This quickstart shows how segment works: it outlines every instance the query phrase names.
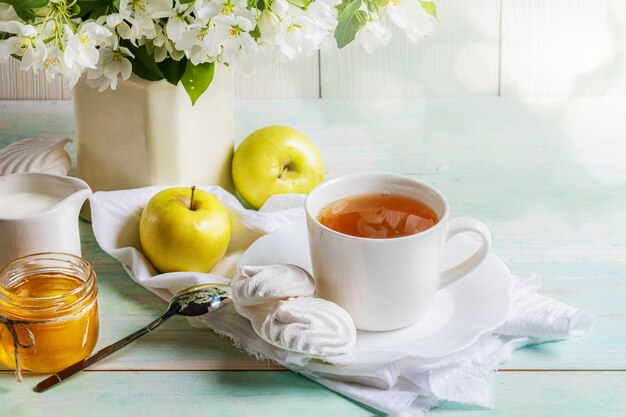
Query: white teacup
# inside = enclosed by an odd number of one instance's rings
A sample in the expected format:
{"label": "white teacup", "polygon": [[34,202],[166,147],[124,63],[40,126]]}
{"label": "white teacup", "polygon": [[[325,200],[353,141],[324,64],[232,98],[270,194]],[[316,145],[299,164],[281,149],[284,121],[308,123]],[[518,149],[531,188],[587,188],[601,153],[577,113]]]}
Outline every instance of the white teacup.
{"label": "white teacup", "polygon": [[[348,311],[358,329],[373,331],[393,330],[415,323],[426,313],[437,291],[457,281],[478,266],[487,256],[491,247],[491,235],[485,224],[473,218],[457,218],[449,220],[449,204],[440,192],[423,182],[399,175],[389,174],[358,174],[339,178],[323,183],[310,192],[305,203],[311,255],[317,296],[335,302]],[[340,233],[321,224],[317,218],[322,209],[336,200],[351,196],[384,192],[412,198],[428,205],[437,214],[438,222],[430,228],[420,233],[402,237],[382,239],[362,238]],[[477,233],[481,240],[480,248],[466,260],[447,270],[441,271],[442,254],[444,242],[454,235],[468,231]]]}

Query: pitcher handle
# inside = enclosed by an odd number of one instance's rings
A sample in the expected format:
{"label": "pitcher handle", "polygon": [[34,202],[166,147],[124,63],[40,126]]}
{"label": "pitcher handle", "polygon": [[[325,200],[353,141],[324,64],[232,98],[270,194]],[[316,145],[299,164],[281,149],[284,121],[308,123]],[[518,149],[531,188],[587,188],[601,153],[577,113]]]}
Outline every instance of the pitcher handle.
{"label": "pitcher handle", "polygon": [[486,225],[481,221],[473,218],[465,217],[461,217],[450,220],[448,230],[446,237],[446,241],[455,235],[465,232],[474,232],[481,238],[481,246],[470,257],[456,265],[446,270],[441,272],[439,289],[445,288],[465,276],[479,265],[486,258],[490,251],[492,243],[491,234]]}

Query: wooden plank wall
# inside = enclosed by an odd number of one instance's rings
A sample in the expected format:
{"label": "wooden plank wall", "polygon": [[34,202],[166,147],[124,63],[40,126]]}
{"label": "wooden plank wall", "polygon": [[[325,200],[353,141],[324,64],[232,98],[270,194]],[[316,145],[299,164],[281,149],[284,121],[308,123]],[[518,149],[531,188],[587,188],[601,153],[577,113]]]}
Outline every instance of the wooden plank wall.
{"label": "wooden plank wall", "polygon": [[[462,97],[467,96],[589,96],[620,95],[626,94],[626,0],[437,0],[441,22],[430,36],[417,45],[412,44],[397,29],[389,46],[370,55],[354,45],[340,51],[333,49],[325,50],[311,58],[305,58],[286,64],[277,64],[240,77],[237,82],[237,97],[242,98],[296,98],[409,97],[432,96]],[[71,95],[60,82],[47,84],[39,77],[18,71],[16,62],[0,63],[0,99],[68,99]]]}

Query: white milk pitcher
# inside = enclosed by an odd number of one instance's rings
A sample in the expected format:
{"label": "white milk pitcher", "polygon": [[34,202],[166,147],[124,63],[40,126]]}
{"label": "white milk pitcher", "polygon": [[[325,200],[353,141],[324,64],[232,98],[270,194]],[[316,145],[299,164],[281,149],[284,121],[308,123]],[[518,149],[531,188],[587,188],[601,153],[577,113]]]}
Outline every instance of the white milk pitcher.
{"label": "white milk pitcher", "polygon": [[11,260],[34,253],[47,252],[62,252],[81,256],[80,239],[78,225],[78,215],[83,204],[92,192],[88,184],[78,178],[37,173],[19,173],[0,177],[0,269]]}

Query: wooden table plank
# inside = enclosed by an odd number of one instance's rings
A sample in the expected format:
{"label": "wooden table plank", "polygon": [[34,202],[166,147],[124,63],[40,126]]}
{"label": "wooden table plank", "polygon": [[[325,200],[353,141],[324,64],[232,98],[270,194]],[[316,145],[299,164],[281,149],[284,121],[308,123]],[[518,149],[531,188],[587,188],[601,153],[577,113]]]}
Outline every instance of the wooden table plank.
{"label": "wooden table plank", "polygon": [[[149,415],[153,417],[240,416],[337,416],[348,417],[380,415],[312,382],[301,376],[290,372],[220,372],[216,371],[180,372],[91,372],[83,373],[43,394],[35,394],[31,388],[41,377],[27,376],[24,383],[18,384],[12,380],[13,376],[7,372],[0,373],[0,415],[15,417],[48,417],[53,409],[56,416],[116,417]],[[626,413],[626,372],[500,372],[493,376],[495,407],[491,410],[448,404],[432,410],[429,415],[440,417],[467,415],[486,417],[552,417],[557,416],[578,417],[623,417]]]}

